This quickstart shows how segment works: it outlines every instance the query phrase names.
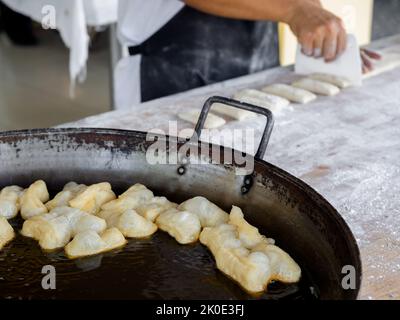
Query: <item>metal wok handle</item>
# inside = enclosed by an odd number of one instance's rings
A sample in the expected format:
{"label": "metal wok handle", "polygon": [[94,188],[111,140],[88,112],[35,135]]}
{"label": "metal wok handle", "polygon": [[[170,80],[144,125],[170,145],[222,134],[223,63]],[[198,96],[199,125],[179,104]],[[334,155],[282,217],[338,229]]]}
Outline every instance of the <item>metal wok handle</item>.
{"label": "metal wok handle", "polygon": [[214,103],[221,103],[227,105],[231,107],[237,108],[245,110],[259,114],[264,115],[267,119],[266,125],[257,151],[255,155],[255,159],[263,159],[266,151],[267,147],[272,131],[274,123],[272,112],[268,109],[246,103],[223,97],[217,96],[213,96],[208,99],[205,103],[199,116],[195,129],[195,133],[199,139],[209,112],[211,108]]}

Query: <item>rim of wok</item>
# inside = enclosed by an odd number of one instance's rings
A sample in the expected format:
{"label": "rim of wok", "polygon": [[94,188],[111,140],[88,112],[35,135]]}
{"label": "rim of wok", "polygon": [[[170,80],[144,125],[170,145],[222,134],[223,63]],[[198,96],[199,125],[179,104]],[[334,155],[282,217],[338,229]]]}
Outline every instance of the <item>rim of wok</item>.
{"label": "rim of wok", "polygon": [[[326,199],[309,185],[300,179],[280,168],[264,160],[256,158],[251,155],[246,155],[254,159],[254,172],[262,174],[263,170],[267,170],[271,174],[277,178],[285,180],[305,194],[312,202],[316,203],[324,209],[323,214],[329,216],[330,221],[336,223],[337,228],[342,231],[341,236],[345,241],[348,248],[348,252],[352,254],[351,260],[353,261],[357,276],[356,281],[356,288],[351,290],[346,296],[350,299],[357,299],[360,290],[362,281],[362,267],[360,251],[354,236],[350,228],[341,215]],[[30,136],[50,136],[56,134],[72,135],[78,134],[110,135],[115,136],[126,137],[126,145],[123,147],[132,151],[131,147],[138,144],[136,143],[129,145],[129,138],[140,138],[146,143],[153,143],[144,139],[149,132],[130,130],[106,128],[74,127],[68,128],[45,128],[17,130],[6,131],[0,132],[0,143],[5,142],[15,142],[19,140],[18,136],[24,139]],[[186,142],[192,144],[194,143],[181,138],[165,135],[161,138],[167,140],[171,137],[177,139],[178,144]],[[216,145],[222,150],[226,150],[245,155],[243,152],[227,147]],[[200,141],[196,145],[206,144],[210,146],[215,146],[215,144]],[[106,140],[87,141],[89,143],[100,143]],[[235,167],[234,163],[229,165]]]}

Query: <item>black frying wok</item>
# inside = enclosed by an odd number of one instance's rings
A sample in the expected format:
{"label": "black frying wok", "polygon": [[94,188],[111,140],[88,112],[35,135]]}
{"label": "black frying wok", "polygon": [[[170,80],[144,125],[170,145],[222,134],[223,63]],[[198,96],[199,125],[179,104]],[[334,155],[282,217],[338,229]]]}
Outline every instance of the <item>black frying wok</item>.
{"label": "black frying wok", "polygon": [[[242,207],[248,221],[259,228],[260,232],[275,239],[278,245],[288,252],[302,267],[303,275],[299,284],[286,285],[277,282],[269,285],[267,292],[257,297],[251,296],[217,270],[212,256],[205,247],[199,244],[183,246],[160,230],[149,240],[130,240],[126,247],[117,251],[77,260],[67,260],[62,251],[43,253],[36,242],[20,235],[0,253],[0,298],[64,298],[87,299],[95,298],[152,299],[254,299],[264,298],[281,299],[356,299],[361,280],[361,265],[358,248],[350,230],[336,210],[321,196],[303,182],[284,171],[262,160],[272,127],[272,118],[269,111],[223,98],[215,97],[207,100],[195,131],[200,134],[211,103],[218,102],[261,113],[268,119],[264,137],[255,158],[254,172],[244,177],[235,174],[236,164],[223,164],[225,154],[236,155],[237,151],[219,147],[221,158],[219,162],[202,165],[191,164],[191,155],[179,164],[151,165],[146,160],[145,151],[154,143],[146,140],[146,133],[142,132],[105,129],[50,129],[7,132],[0,134],[0,186],[15,184],[25,187],[37,179],[44,179],[53,195],[60,190],[66,182],[73,181],[88,184],[104,181],[110,182],[117,194],[135,183],[143,183],[157,195],[163,195],[176,202],[198,195],[203,195],[229,212],[232,204]],[[56,290],[42,290],[42,266],[49,264],[56,268]],[[356,289],[342,289],[342,267],[346,265],[353,265],[356,271]],[[204,144],[193,139],[188,142],[180,140],[179,145],[203,146]],[[15,219],[10,222],[18,229],[22,224],[21,220]],[[170,153],[171,149],[168,145],[164,152]],[[169,137],[158,137],[160,142]]]}

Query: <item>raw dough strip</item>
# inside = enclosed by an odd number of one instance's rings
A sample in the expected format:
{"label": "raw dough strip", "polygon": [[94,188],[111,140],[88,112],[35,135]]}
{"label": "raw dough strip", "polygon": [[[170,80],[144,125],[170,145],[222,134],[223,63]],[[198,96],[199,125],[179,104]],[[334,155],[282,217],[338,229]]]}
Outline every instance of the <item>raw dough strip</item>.
{"label": "raw dough strip", "polygon": [[257,116],[256,113],[245,110],[232,107],[222,103],[214,103],[212,106],[212,110],[220,114],[228,116],[231,118],[241,121],[252,118],[254,118]]}
{"label": "raw dough strip", "polygon": [[382,56],[381,60],[373,61],[373,70],[363,75],[363,79],[367,79],[378,75],[391,70],[395,68],[400,67],[400,52],[391,52],[390,49],[392,48],[387,48],[389,49],[385,51],[383,49],[382,52],[379,52]]}
{"label": "raw dough strip", "polygon": [[331,84],[321,81],[308,78],[303,78],[299,80],[292,83],[292,86],[302,89],[310,91],[314,93],[322,95],[331,96],[338,94],[341,90],[339,88]]}
{"label": "raw dough strip", "polygon": [[247,97],[261,100],[273,106],[274,109],[281,109],[289,105],[291,103],[288,99],[278,96],[266,93],[259,90],[251,89],[247,89],[240,91],[234,95],[234,99],[241,101],[243,100],[241,99],[246,99]]}
{"label": "raw dough strip", "polygon": [[308,91],[285,84],[281,84],[277,83],[279,84],[273,84],[263,88],[262,91],[283,97],[293,102],[304,104],[308,103],[316,99],[317,97],[316,95]]}
{"label": "raw dough strip", "polygon": [[334,75],[330,74],[320,73],[314,73],[309,76],[309,78],[316,80],[322,81],[336,86],[342,89],[350,87],[353,84],[347,78]]}
{"label": "raw dough strip", "polygon": [[[217,128],[218,127],[223,126],[226,122],[224,119],[210,112],[209,112],[205,123],[204,128],[209,129]],[[180,113],[179,113],[178,117],[183,120],[189,122],[196,125],[200,115],[200,112],[195,110],[189,110],[191,111],[187,111]]]}
{"label": "raw dough strip", "polygon": [[[284,108],[290,104],[290,103],[287,99],[274,95],[269,94],[258,90],[252,89],[245,89],[238,92],[233,96],[233,99],[243,102],[259,106],[265,108],[269,109],[272,113],[278,113]],[[243,120],[256,117],[257,115],[256,113],[241,109],[236,108],[220,103],[215,103],[212,108],[216,112],[231,117],[240,121]]]}

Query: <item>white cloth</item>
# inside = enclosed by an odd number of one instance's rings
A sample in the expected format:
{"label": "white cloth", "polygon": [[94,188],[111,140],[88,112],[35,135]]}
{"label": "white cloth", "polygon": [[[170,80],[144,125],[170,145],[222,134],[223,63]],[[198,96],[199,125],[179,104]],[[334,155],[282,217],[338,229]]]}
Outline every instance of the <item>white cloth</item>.
{"label": "white cloth", "polygon": [[89,26],[100,26],[112,24],[117,22],[118,14],[118,0],[83,0],[84,9],[86,20],[86,24]]}
{"label": "white cloth", "polygon": [[45,6],[53,6],[56,13],[56,27],[59,31],[63,41],[70,50],[69,67],[69,71],[71,82],[71,88],[73,89],[76,80],[83,81],[86,75],[86,65],[88,57],[89,45],[89,37],[87,31],[87,25],[95,26],[98,25],[103,25],[116,22],[117,16],[118,0],[22,0],[1,0],[13,10],[28,16],[40,23],[44,17],[42,10]]}
{"label": "white cloth", "polygon": [[[184,2],[177,0],[119,0],[118,33],[118,38],[123,46],[135,46],[140,44],[153,35],[184,7]],[[141,102],[140,73],[140,67],[141,55],[126,57],[121,60],[117,65],[114,72],[115,83],[114,88],[115,101],[117,109],[122,109],[129,108]]]}

